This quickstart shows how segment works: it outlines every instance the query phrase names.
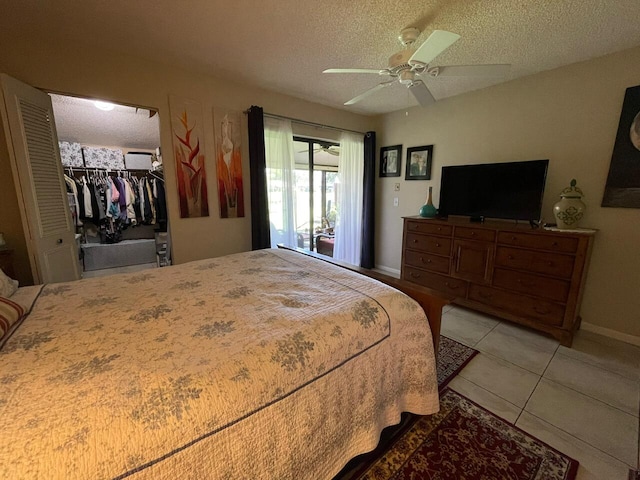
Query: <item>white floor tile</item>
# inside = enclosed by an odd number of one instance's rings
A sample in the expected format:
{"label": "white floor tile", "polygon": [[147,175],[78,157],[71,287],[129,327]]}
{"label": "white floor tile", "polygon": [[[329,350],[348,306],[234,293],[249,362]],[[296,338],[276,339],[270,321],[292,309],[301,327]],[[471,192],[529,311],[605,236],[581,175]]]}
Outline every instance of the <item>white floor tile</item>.
{"label": "white floor tile", "polygon": [[541,377],[508,362],[487,354],[481,354],[475,356],[471,361],[458,375],[519,407],[523,408]]}
{"label": "white floor tile", "polygon": [[505,321],[499,324],[496,328],[496,330],[512,336],[517,337],[543,349],[551,351],[556,350],[559,345],[559,341],[542,333],[518,324]]}
{"label": "white floor tile", "polygon": [[564,355],[560,353],[556,353],[544,374],[544,377],[562,385],[578,391],[637,417],[639,413],[640,397],[640,383],[594,365]]}
{"label": "white floor tile", "polygon": [[442,315],[441,333],[468,346],[472,347],[496,326],[498,322],[493,320],[486,319],[479,317],[475,318],[470,316],[460,316],[455,308]]}
{"label": "white floor tile", "polygon": [[458,375],[448,385],[451,389],[461,394],[500,417],[513,424],[522,410],[521,408],[494,394],[483,388],[472,383]]}
{"label": "white floor tile", "polygon": [[552,343],[541,341],[532,342],[530,338],[519,335],[508,328],[504,329],[501,323],[473,347],[480,351],[493,355],[516,365],[538,375],[542,374],[553,356],[557,347]]}
{"label": "white floor tile", "polygon": [[560,347],[559,352],[565,355],[600,367],[620,374],[640,382],[640,347],[636,346],[590,332],[582,330],[577,332],[571,348]]}
{"label": "white floor tile", "polygon": [[636,465],[638,450],[638,418],[621,411],[585,395],[543,378],[538,385],[526,406],[524,410],[553,425],[598,449],[631,466]]}
{"label": "white floor tile", "polygon": [[576,460],[580,463],[576,480],[626,480],[628,469],[627,465],[578,439],[525,411],[519,417],[516,426],[527,432],[561,452]]}

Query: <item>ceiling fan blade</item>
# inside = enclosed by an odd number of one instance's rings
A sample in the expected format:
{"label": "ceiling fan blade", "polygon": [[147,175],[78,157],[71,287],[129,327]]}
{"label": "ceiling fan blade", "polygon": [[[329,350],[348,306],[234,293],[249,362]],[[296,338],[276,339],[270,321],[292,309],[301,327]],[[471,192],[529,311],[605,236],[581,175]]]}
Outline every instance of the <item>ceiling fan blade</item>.
{"label": "ceiling fan blade", "polygon": [[435,30],[419,48],[416,51],[409,60],[409,65],[413,62],[419,62],[424,64],[428,64],[435,58],[443,52],[459,39],[460,35],[450,32],[439,30]]}
{"label": "ceiling fan blade", "polygon": [[377,91],[391,84],[396,83],[394,79],[390,81],[384,82],[379,84],[357,96],[348,101],[343,104],[345,105],[350,105],[354,104],[358,102]]}
{"label": "ceiling fan blade", "polygon": [[435,99],[425,84],[421,81],[416,81],[408,88],[421,106],[425,107],[432,104],[436,101]]}
{"label": "ceiling fan blade", "polygon": [[375,69],[339,69],[333,68],[331,69],[327,69],[322,72],[325,73],[371,73],[380,74],[381,70],[382,69],[373,70]]}
{"label": "ceiling fan blade", "polygon": [[507,64],[495,64],[493,65],[472,65],[450,66],[446,66],[438,67],[438,76],[465,76],[488,77],[506,77],[510,71],[511,65]]}

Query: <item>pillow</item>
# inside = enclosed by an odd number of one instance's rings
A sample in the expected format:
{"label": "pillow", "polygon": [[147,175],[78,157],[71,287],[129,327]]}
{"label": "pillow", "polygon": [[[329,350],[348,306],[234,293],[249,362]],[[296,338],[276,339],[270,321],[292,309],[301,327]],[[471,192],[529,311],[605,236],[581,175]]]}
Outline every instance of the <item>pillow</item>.
{"label": "pillow", "polygon": [[12,328],[22,317],[24,313],[24,308],[20,305],[4,297],[0,296],[0,344],[1,346],[6,337],[12,332]]}
{"label": "pillow", "polygon": [[14,280],[9,277],[0,269],[0,297],[9,297],[13,295],[16,291],[18,287],[18,281]]}

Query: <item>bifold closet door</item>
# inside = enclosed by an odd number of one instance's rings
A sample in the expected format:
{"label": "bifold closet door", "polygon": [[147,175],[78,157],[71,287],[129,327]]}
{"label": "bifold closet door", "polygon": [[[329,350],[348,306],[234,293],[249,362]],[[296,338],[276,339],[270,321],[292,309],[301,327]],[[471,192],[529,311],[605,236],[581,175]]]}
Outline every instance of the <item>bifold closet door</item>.
{"label": "bifold closet door", "polygon": [[25,230],[35,283],[48,283],[75,280],[79,278],[77,258],[78,254],[67,195],[64,183],[57,136],[50,97],[45,93],[2,73],[0,80],[2,87],[2,118]]}

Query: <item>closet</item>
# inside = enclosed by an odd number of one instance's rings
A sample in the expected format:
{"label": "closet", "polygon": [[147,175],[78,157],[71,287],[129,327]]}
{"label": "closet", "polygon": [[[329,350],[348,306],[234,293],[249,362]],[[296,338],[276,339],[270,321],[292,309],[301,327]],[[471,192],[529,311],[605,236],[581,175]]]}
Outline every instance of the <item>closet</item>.
{"label": "closet", "polygon": [[165,188],[159,134],[158,118],[155,111],[51,94],[68,202],[76,237],[79,270],[84,278],[165,266],[171,263]]}

